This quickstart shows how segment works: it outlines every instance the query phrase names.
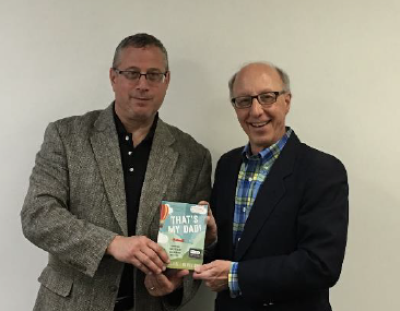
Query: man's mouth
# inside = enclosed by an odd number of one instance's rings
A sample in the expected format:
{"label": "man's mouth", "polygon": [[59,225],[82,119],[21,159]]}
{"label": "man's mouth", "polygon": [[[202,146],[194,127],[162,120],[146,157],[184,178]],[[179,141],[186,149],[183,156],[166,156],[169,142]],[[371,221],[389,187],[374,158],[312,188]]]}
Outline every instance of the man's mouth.
{"label": "man's mouth", "polygon": [[266,125],[271,121],[269,119],[268,121],[258,122],[248,122],[248,124],[252,127],[256,128],[260,128]]}
{"label": "man's mouth", "polygon": [[132,98],[137,100],[146,101],[151,99],[152,98],[146,97],[137,97],[133,96]]}

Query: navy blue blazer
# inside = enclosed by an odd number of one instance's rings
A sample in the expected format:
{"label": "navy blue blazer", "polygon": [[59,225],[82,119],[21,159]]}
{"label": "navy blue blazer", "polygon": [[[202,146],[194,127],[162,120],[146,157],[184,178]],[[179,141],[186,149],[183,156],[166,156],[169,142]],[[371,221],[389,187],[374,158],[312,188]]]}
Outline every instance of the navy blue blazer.
{"label": "navy blue blazer", "polygon": [[348,183],[345,168],[339,160],[332,156],[312,148],[300,142],[294,132],[290,138],[260,189],[244,228],[244,232],[238,246],[234,249],[232,233],[237,179],[242,159],[242,147],[232,150],[221,157],[216,168],[214,185],[211,202],[211,207],[218,226],[218,242],[214,258],[239,262],[238,278],[242,294],[239,298],[230,298],[228,290],[218,293],[215,304],[216,310],[243,311],[257,310],[320,311],[331,310],[329,299],[329,289],[338,281],[344,256],[347,237],[348,217]]}

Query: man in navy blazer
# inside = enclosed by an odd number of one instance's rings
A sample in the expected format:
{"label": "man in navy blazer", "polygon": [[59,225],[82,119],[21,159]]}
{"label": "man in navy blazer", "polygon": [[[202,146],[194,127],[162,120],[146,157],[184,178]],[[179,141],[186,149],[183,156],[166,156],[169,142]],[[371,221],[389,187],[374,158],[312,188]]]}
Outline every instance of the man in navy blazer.
{"label": "man in navy blazer", "polygon": [[285,119],[290,109],[291,97],[289,77],[280,68],[268,63],[251,63],[239,70],[229,82],[231,100],[239,122],[249,139],[249,143],[244,147],[237,148],[223,155],[217,165],[211,203],[211,207],[218,226],[218,241],[215,246],[214,261],[197,268],[194,277],[205,281],[206,285],[218,293],[215,303],[215,310],[261,310],[320,311],[331,310],[329,299],[329,289],[338,281],[344,257],[347,236],[348,218],[348,184],[345,168],[339,160],[332,156],[312,148],[301,142],[292,129],[286,126]]}

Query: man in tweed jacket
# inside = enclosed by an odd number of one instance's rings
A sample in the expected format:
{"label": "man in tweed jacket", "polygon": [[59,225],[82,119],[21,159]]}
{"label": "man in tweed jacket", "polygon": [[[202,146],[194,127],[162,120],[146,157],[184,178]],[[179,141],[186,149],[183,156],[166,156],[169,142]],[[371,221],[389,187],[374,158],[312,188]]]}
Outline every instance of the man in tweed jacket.
{"label": "man in tweed jacket", "polygon": [[[164,200],[196,203],[210,196],[211,157],[209,151],[185,133],[158,118],[158,111],[163,101],[170,80],[167,53],[161,42],[151,35],[138,34],[124,39],[116,49],[113,66],[110,70],[110,79],[115,95],[115,102],[104,110],[93,111],[81,116],[68,118],[51,123],[48,127],[31,176],[29,189],[21,213],[23,232],[30,241],[50,254],[48,264],[39,278],[41,284],[34,310],[47,311],[58,311],[167,310],[176,310],[194,296],[199,284],[184,271],[174,272],[164,269],[169,260],[164,250],[155,243],[159,224],[159,204]],[[120,297],[122,287],[127,285],[120,281],[124,273],[133,288],[129,294]],[[130,162],[129,156],[134,155],[142,147],[141,160]],[[215,225],[208,232],[207,238],[211,243],[215,237]],[[139,193],[132,204],[130,185]],[[136,172],[142,172],[142,180],[132,177]],[[140,165],[136,167],[128,167],[131,163]]]}

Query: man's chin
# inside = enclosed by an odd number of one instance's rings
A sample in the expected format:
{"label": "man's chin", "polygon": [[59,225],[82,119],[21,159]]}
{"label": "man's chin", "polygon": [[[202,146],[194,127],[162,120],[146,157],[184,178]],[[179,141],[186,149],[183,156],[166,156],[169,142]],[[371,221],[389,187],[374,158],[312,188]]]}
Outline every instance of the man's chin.
{"label": "man's chin", "polygon": [[137,121],[144,122],[153,121],[156,114],[156,112],[144,111],[140,111],[141,110],[137,111],[133,111],[135,112],[131,115],[131,119]]}

